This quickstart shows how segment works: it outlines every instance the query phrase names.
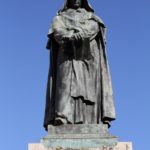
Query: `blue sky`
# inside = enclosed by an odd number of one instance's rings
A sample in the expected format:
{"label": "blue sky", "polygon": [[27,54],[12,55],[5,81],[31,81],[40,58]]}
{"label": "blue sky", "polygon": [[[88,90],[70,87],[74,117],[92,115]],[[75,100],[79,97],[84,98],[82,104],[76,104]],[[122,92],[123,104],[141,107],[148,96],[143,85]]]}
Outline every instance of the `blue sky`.
{"label": "blue sky", "polygon": [[[8,149],[17,150],[27,150],[28,143],[35,143],[39,142],[40,138],[46,135],[43,126],[42,128],[43,122],[45,102],[45,96],[47,77],[48,72],[49,54],[45,47],[46,45],[48,28],[55,13],[62,5],[64,0],[48,0],[44,1],[26,0],[15,0],[11,1],[5,0],[0,0],[0,133],[1,149],[8,150]],[[150,78],[150,37],[150,0],[90,0],[91,5],[93,6],[96,12],[104,21],[108,29],[107,32],[107,45],[109,61],[111,71],[117,115],[117,120],[112,125],[111,132],[120,138],[120,141],[133,141],[134,150],[146,150],[149,144],[150,126]]]}

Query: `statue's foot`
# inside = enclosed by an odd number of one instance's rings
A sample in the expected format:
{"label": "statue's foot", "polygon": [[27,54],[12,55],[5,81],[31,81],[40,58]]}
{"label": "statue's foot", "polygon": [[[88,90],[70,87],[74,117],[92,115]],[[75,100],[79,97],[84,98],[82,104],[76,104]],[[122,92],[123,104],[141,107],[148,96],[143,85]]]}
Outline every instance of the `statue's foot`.
{"label": "statue's foot", "polygon": [[111,126],[111,125],[110,121],[106,120],[102,123],[109,125],[108,126],[109,129]]}
{"label": "statue's foot", "polygon": [[67,124],[67,120],[63,118],[59,118],[61,117],[57,118],[56,117],[54,124],[55,126],[64,125],[62,124]]}

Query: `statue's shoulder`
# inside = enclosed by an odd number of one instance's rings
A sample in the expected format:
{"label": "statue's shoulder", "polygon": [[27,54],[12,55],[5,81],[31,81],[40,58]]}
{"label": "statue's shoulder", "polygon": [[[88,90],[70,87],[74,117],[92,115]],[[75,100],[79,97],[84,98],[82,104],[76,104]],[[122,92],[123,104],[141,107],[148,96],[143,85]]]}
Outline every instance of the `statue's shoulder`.
{"label": "statue's shoulder", "polygon": [[88,15],[88,19],[92,19],[97,22],[103,27],[105,27],[105,25],[102,19],[93,12],[90,12],[86,10],[83,8],[81,9],[84,14],[86,14],[87,17]]}
{"label": "statue's shoulder", "polygon": [[61,11],[63,12],[59,12],[56,14],[57,15],[53,17],[53,22],[52,20],[53,23],[58,22],[60,23],[61,22],[64,20],[64,16],[68,15],[67,11]]}
{"label": "statue's shoulder", "polygon": [[92,20],[93,18],[96,22],[100,23],[103,27],[106,27],[102,19],[94,13],[92,13]]}
{"label": "statue's shoulder", "polygon": [[57,14],[57,15],[53,17],[52,24],[52,26],[53,28],[58,27],[61,25],[62,25],[63,20],[61,15],[59,14]]}
{"label": "statue's shoulder", "polygon": [[61,17],[61,15],[60,14],[56,14],[56,16],[54,16],[52,22],[58,21]]}

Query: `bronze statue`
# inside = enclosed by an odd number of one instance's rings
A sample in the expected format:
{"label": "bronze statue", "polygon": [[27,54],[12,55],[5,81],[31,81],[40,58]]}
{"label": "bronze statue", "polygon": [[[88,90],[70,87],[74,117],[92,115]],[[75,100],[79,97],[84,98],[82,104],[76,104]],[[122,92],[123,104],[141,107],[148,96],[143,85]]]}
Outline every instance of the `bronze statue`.
{"label": "bronze statue", "polygon": [[46,103],[45,113],[44,126],[47,131],[47,125],[53,125],[55,126],[65,124],[108,124],[108,127],[110,127],[110,122],[115,119],[115,110],[114,106],[112,88],[106,52],[105,43],[105,32],[106,28],[103,22],[100,18],[96,16],[92,7],[88,4],[87,0],[65,0],[64,6],[58,13],[54,19],[51,28],[49,29],[48,38],[47,48],[50,49],[50,68],[48,78],[47,90]]}

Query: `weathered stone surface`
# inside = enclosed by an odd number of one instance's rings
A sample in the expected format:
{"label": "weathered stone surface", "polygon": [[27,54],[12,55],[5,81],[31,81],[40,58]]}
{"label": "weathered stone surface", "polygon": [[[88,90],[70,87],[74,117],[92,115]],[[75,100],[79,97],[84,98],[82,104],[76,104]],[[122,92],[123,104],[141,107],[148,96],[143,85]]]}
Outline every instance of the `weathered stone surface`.
{"label": "weathered stone surface", "polygon": [[55,126],[49,125],[48,128],[48,133],[51,134],[66,134],[70,133],[75,134],[90,134],[105,133],[105,134],[108,133],[108,128],[106,124],[65,124],[67,125]]}
{"label": "weathered stone surface", "polygon": [[90,138],[93,134],[94,138],[97,134],[98,137],[112,137],[110,133],[108,131],[108,126],[105,124],[65,124],[67,125],[55,126],[49,125],[48,128],[48,136],[50,137],[54,137],[58,138],[59,136],[59,139],[62,135],[63,138],[69,138],[69,135],[71,135],[71,138],[76,138],[78,135],[78,137],[83,136],[84,139],[86,135],[87,138],[89,138],[88,134],[89,136],[90,134]]}
{"label": "weathered stone surface", "polygon": [[91,139],[93,138],[89,139],[91,138],[87,139],[47,139],[49,138],[45,139],[47,138],[44,139],[40,142],[43,143],[45,147],[49,148],[50,147],[55,148],[59,146],[65,148],[65,149],[69,147],[69,148],[76,149],[80,149],[82,147],[86,148],[93,147],[91,148],[96,148],[96,146],[98,147],[102,147],[106,145],[108,147],[114,147],[116,144],[118,140],[119,139],[113,138],[102,138],[104,139],[100,138],[102,139],[97,138],[93,139],[95,138]]}
{"label": "weathered stone surface", "polygon": [[[112,148],[103,147],[101,148],[87,148],[77,149],[80,150],[132,150],[132,143],[130,142],[119,142],[116,147]],[[44,146],[45,145],[38,143],[40,144],[36,143],[38,144],[29,144],[28,149],[29,150],[78,150],[76,149],[72,149],[68,148],[64,149],[60,147],[54,148],[56,149],[50,148],[48,148]]]}

